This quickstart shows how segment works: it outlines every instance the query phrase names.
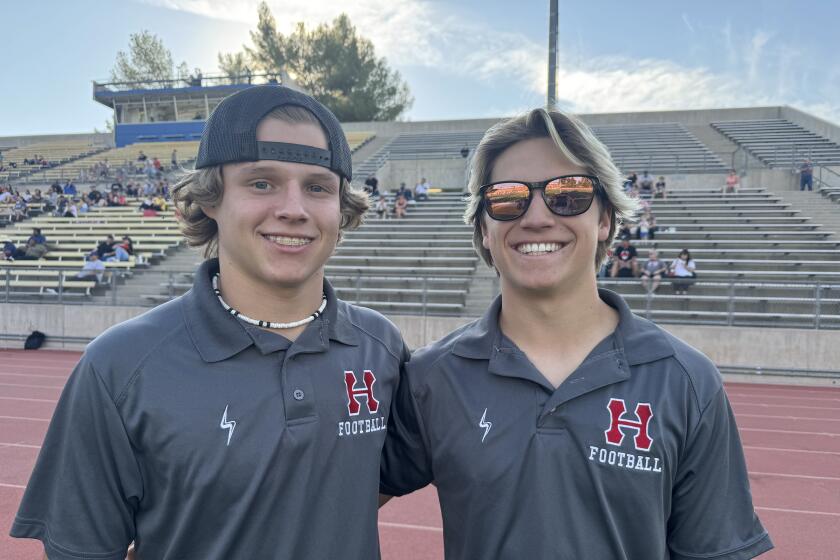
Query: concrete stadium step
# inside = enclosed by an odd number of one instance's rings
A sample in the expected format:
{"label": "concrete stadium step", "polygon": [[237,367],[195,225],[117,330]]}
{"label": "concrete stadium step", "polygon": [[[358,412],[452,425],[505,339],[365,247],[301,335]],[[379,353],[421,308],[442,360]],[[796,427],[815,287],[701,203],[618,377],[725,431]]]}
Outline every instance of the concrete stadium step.
{"label": "concrete stadium step", "polygon": [[819,231],[793,231],[777,230],[773,231],[761,230],[733,231],[692,231],[678,230],[673,232],[667,230],[656,232],[656,240],[684,239],[688,240],[705,239],[713,239],[717,240],[732,239],[742,240],[755,239],[810,239],[817,240],[824,239],[831,236],[835,232]]}
{"label": "concrete stadium step", "polygon": [[686,248],[693,250],[700,248],[733,248],[754,249],[767,248],[790,249],[840,248],[840,240],[830,239],[819,240],[799,239],[661,239],[658,235],[655,241],[641,242],[637,241],[633,242],[637,249],[641,247],[666,248]]}
{"label": "concrete stadium step", "polygon": [[421,267],[425,266],[436,267],[444,267],[448,266],[459,267],[465,267],[474,266],[477,261],[477,257],[473,255],[446,257],[435,256],[431,257],[418,256],[414,255],[390,256],[363,255],[359,256],[347,255],[334,255],[329,259],[328,264],[336,266],[349,266],[356,265],[402,267]]}

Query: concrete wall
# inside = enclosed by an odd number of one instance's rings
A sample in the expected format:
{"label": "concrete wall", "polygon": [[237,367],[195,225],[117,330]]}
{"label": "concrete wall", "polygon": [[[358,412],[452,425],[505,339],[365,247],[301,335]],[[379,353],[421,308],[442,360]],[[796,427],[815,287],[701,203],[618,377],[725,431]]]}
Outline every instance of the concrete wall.
{"label": "concrete wall", "polygon": [[780,118],[780,107],[751,107],[749,108],[710,109],[663,111],[643,111],[627,113],[615,113],[581,114],[580,118],[589,125],[679,122],[685,125],[701,125],[716,121],[755,119],[769,119]]}
{"label": "concrete wall", "polygon": [[466,184],[465,180],[466,160],[460,157],[456,158],[434,160],[428,159],[406,160],[390,160],[376,173],[380,183],[380,189],[384,188],[390,191],[396,190],[399,186],[400,182],[404,182],[408,188],[413,188],[421,178],[425,177],[433,187],[448,189],[463,190]]}
{"label": "concrete wall", "polygon": [[[719,365],[748,367],[806,369],[840,371],[840,348],[837,331],[825,330],[746,328],[682,325],[663,325],[667,330],[703,352]],[[82,305],[60,305],[0,304],[0,334],[26,335],[36,328],[53,337],[63,336],[93,338],[111,326],[149,310],[141,307],[117,307]],[[418,348],[440,338],[452,330],[474,319],[467,318],[404,316],[389,316],[400,329],[411,348]],[[75,343],[62,344],[48,339],[47,347],[81,349],[85,344]],[[0,339],[0,348],[22,348],[22,342]]]}
{"label": "concrete wall", "polygon": [[109,133],[83,133],[79,134],[66,134],[44,135],[20,136],[0,136],[0,147],[23,147],[34,144],[46,142],[82,141],[112,147],[114,146],[113,135]]}

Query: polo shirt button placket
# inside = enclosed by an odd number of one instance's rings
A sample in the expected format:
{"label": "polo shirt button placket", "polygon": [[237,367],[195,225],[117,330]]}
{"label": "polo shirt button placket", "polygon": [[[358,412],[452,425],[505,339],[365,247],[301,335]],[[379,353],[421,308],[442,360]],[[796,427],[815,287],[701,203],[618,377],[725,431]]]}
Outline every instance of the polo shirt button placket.
{"label": "polo shirt button placket", "polygon": [[304,423],[308,420],[317,420],[316,400],[311,373],[311,363],[309,367],[300,362],[297,355],[293,355],[286,358],[283,362],[282,369],[283,383],[285,388],[284,393],[286,422]]}

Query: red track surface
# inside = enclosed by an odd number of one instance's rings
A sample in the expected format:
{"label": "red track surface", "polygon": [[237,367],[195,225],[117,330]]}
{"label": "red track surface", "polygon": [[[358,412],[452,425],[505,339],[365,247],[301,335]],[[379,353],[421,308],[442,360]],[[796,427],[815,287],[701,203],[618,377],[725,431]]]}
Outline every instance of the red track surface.
{"label": "red track surface", "polygon": [[[761,560],[835,560],[840,557],[840,389],[803,387],[727,384],[727,391],[735,411],[746,453],[754,500],[759,516],[776,544],[775,550],[763,556]],[[0,557],[4,560],[41,560],[42,548],[37,541],[12,539],[7,534],[60,392],[79,354],[74,352],[44,351],[34,352],[0,351]],[[428,488],[407,497],[393,500],[380,511],[380,526],[383,560],[434,560],[443,558],[441,519],[435,491]]]}

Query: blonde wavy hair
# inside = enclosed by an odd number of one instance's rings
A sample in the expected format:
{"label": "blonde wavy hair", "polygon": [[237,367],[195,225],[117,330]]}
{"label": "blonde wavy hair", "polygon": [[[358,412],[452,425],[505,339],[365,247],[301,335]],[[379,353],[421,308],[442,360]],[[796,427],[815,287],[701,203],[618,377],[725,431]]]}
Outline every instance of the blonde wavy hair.
{"label": "blonde wavy hair", "polygon": [[[203,207],[212,207],[221,203],[224,192],[224,184],[221,165],[188,171],[172,188],[172,198],[179,215],[180,229],[190,247],[204,247],[204,258],[218,257],[218,227],[216,222],[203,211]],[[342,176],[339,190],[341,219],[340,231],[355,229],[360,226],[369,207],[369,197],[363,192],[354,187]],[[273,118],[290,124],[309,123],[321,126],[316,117],[305,108],[294,106],[283,106],[273,110],[264,118]]]}
{"label": "blonde wavy hair", "polygon": [[622,187],[622,177],[607,149],[584,123],[573,116],[557,111],[550,111],[541,108],[532,110],[526,114],[500,122],[487,131],[475,150],[468,187],[469,197],[463,220],[474,227],[473,238],[473,247],[489,268],[494,266],[490,252],[483,245],[482,206],[478,191],[482,185],[489,183],[495,161],[506,149],[521,141],[538,138],[551,138],[559,151],[568,161],[585,169],[587,173],[598,177],[601,188],[596,191],[596,196],[601,212],[608,212],[610,219],[610,230],[606,240],[597,244],[594,267],[597,272],[606,257],[607,252],[614,240],[618,222],[632,220],[639,208],[638,202],[626,195]]}

